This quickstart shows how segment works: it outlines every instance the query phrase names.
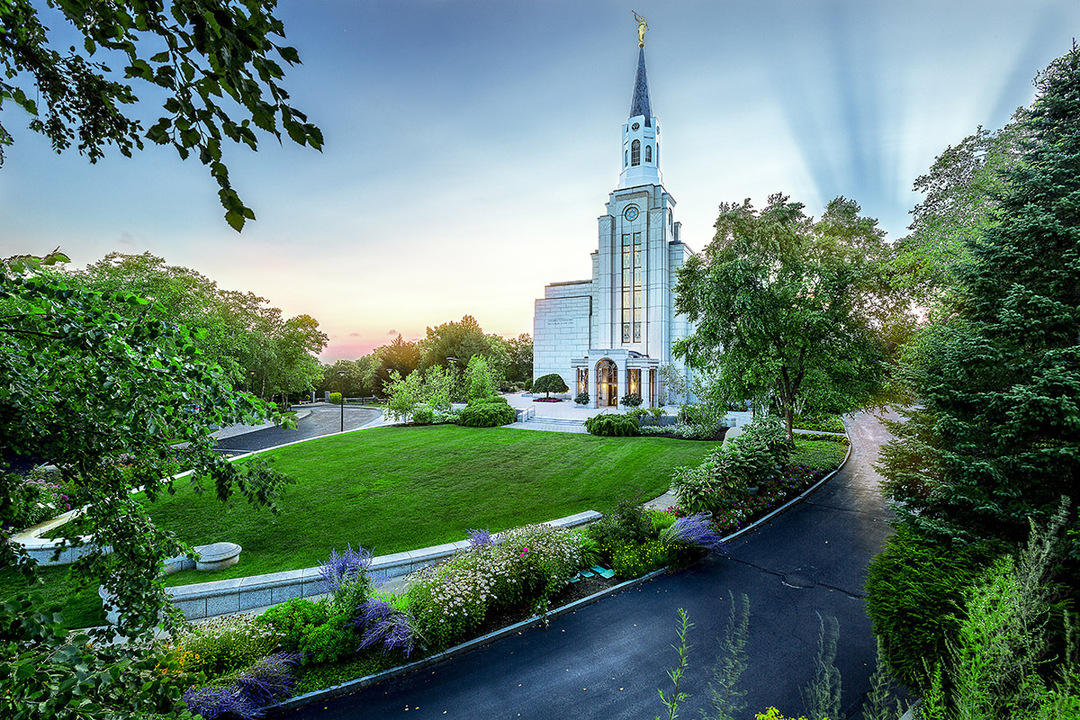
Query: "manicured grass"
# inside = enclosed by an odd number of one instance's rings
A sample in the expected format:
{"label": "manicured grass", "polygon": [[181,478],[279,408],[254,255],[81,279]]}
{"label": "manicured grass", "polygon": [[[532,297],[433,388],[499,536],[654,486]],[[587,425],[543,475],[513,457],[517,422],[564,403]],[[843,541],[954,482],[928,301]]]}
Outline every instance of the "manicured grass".
{"label": "manicured grass", "polygon": [[790,465],[804,467],[808,469],[828,472],[836,468],[843,460],[847,452],[848,445],[828,439],[812,439],[803,435],[795,435],[795,441],[796,447],[790,459]]}
{"label": "manicured grass", "polygon": [[644,501],[666,491],[674,467],[699,463],[719,443],[650,438],[604,438],[589,435],[448,426],[379,428],[306,442],[261,455],[298,482],[284,489],[279,516],[251,508],[240,498],[223,507],[210,492],[197,495],[187,486],[149,508],[155,523],[194,545],[228,540],[244,547],[239,565],[210,575],[189,571],[169,576],[169,585],[198,582],[315,566],[324,561],[332,548],[341,551],[349,544],[385,554],[463,539],[469,528],[489,528],[492,532],[592,509],[606,513],[620,496],[637,490]]}
{"label": "manicured grass", "polygon": [[0,601],[12,599],[30,593],[40,595],[46,606],[56,606],[62,614],[65,628],[85,627],[106,624],[101,602],[96,586],[76,589],[76,584],[69,576],[69,566],[41,568],[38,572],[42,582],[30,587],[23,576],[11,568],[0,569]]}

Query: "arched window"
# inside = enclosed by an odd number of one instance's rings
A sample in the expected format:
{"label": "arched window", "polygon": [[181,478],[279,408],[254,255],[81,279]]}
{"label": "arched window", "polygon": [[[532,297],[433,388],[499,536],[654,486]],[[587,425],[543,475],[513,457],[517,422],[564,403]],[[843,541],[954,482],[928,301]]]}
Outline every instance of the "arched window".
{"label": "arched window", "polygon": [[631,165],[636,166],[640,165],[641,144],[639,140],[635,139],[632,143],[631,148]]}
{"label": "arched window", "polygon": [[644,157],[646,163],[652,163],[652,145],[646,145],[645,148],[645,159]]}
{"label": "arched window", "polygon": [[624,168],[627,164],[627,159],[628,155],[624,150]]}

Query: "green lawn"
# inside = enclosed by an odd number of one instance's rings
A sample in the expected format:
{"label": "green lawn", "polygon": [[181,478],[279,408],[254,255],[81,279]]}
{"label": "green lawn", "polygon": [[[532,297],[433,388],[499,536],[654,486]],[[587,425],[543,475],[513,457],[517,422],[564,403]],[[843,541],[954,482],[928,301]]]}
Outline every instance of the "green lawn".
{"label": "green lawn", "polygon": [[[228,540],[244,547],[239,565],[213,574],[212,580],[315,566],[324,561],[331,549],[343,550],[348,543],[385,554],[463,539],[469,528],[487,528],[496,531],[591,509],[606,513],[621,495],[637,490],[643,501],[666,491],[673,467],[697,463],[719,443],[650,438],[604,438],[591,435],[466,428],[448,425],[419,428],[387,427],[315,440],[261,455],[298,482],[283,491],[280,516],[251,508],[240,498],[225,508],[209,493],[197,495],[187,486],[153,504],[150,511],[155,522],[193,545]],[[211,575],[189,571],[169,576],[169,585],[211,580]]]}
{"label": "green lawn", "polygon": [[[602,438],[589,435],[438,426],[425,428],[380,428],[298,444],[272,453],[276,467],[298,479],[283,493],[281,516],[250,509],[242,499],[225,508],[209,492],[197,496],[186,485],[150,508],[155,521],[194,544],[228,539],[245,547],[240,565],[214,574],[186,572],[168,576],[171,585],[320,565],[330,550],[358,544],[382,554],[463,539],[468,528],[486,527],[494,531],[592,509],[605,513],[623,493],[638,491],[644,500],[665,492],[673,467],[699,463],[718,443],[652,438]],[[93,587],[75,593],[66,568],[43,568],[44,585],[37,588],[48,601],[63,605],[65,626],[78,627],[103,623],[100,602]],[[829,470],[841,462],[846,446],[798,437],[791,463]],[[9,569],[0,570],[0,600],[26,591],[26,581]]]}

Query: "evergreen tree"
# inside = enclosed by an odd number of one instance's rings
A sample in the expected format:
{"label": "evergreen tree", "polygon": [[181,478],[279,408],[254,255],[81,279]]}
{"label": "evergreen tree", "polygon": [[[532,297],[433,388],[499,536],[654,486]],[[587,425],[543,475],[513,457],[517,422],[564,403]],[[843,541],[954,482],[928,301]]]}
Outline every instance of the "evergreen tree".
{"label": "evergreen tree", "polygon": [[1065,495],[1074,495],[1080,474],[1080,51],[1075,46],[1036,78],[1038,94],[1028,119],[1021,161],[1008,172],[996,222],[970,245],[970,259],[957,270],[961,287],[945,320],[928,328],[919,341],[909,373],[916,395],[926,405],[916,416],[931,423],[937,443],[931,465],[940,463],[938,476],[927,479],[934,492],[905,491],[919,485],[897,477],[897,472],[918,462],[893,463],[887,455],[883,471],[893,479],[893,497],[906,503],[900,510],[910,524],[925,533],[968,540],[987,539],[1018,543],[1026,537],[1031,516],[1046,521]]}

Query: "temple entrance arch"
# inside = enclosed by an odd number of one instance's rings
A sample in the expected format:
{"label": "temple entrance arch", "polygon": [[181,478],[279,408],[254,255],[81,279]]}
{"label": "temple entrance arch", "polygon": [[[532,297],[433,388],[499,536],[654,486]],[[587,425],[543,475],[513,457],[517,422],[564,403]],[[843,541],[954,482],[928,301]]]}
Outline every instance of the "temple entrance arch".
{"label": "temple entrance arch", "polygon": [[618,403],[618,369],[616,363],[607,358],[599,360],[596,366],[597,396],[597,407],[616,407]]}

